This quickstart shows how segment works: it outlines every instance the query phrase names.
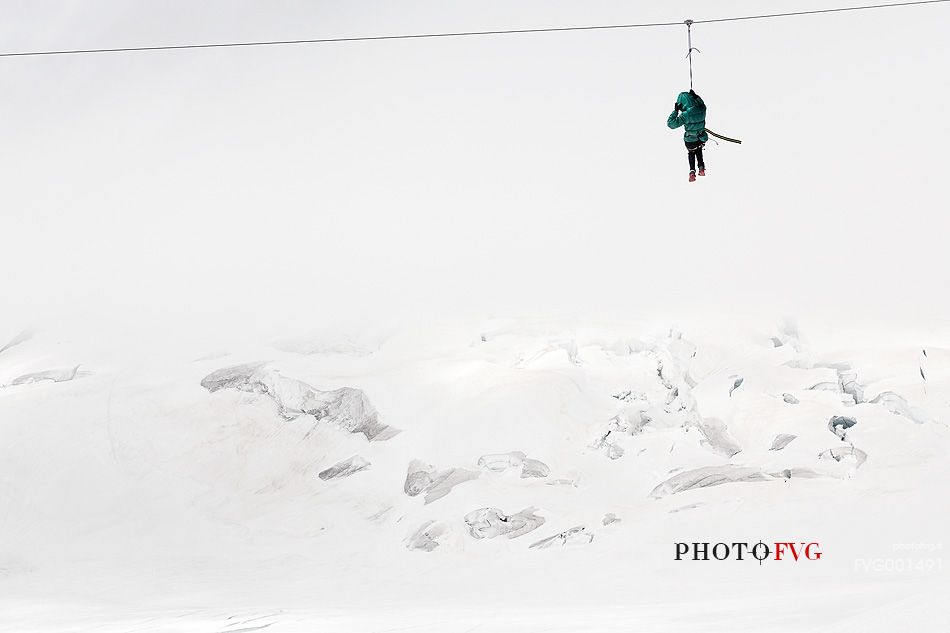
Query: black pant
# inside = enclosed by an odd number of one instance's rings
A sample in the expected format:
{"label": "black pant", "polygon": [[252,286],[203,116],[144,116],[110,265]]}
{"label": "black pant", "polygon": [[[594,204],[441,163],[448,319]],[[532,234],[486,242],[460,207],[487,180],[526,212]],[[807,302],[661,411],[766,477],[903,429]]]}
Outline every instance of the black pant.
{"label": "black pant", "polygon": [[696,170],[696,163],[698,159],[699,170],[704,170],[705,166],[702,152],[704,145],[704,143],[700,141],[690,142],[685,142],[688,152],[688,159],[691,172]]}

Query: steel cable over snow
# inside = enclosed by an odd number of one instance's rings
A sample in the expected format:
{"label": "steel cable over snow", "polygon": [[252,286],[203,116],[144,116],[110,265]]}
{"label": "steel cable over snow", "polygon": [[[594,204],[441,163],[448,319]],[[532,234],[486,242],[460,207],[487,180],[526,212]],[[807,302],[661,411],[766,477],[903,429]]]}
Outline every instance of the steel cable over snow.
{"label": "steel cable over snow", "polygon": [[[666,22],[594,25],[584,26],[472,31],[347,37],[234,42],[171,45],[29,51],[0,53],[0,57],[26,57],[127,52],[184,50],[314,44],[441,38],[505,35],[647,28],[683,26],[687,21]],[[779,13],[751,15],[688,21],[692,24],[703,24],[812,15],[946,3],[950,0],[920,0],[916,1],[842,7]]]}

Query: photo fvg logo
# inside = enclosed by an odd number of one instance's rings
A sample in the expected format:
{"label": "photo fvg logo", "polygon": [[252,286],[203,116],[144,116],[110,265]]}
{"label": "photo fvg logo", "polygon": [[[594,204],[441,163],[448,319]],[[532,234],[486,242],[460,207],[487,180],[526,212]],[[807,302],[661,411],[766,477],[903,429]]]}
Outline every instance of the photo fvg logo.
{"label": "photo fvg logo", "polygon": [[719,543],[699,542],[686,543],[680,542],[675,543],[675,561],[685,560],[702,561],[715,560],[719,561],[730,560],[756,560],[760,565],[767,560],[800,562],[821,560],[822,555],[820,542],[779,542],[767,543],[760,541],[753,544],[746,542]]}

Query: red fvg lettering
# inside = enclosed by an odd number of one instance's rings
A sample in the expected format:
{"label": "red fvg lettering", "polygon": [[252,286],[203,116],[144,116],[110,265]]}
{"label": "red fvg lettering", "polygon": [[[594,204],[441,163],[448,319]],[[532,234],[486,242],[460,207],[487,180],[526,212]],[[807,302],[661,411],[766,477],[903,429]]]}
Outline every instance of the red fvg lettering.
{"label": "red fvg lettering", "polygon": [[797,543],[793,542],[776,542],[774,545],[774,559],[778,561],[782,560],[784,555],[791,554],[793,561],[798,561],[801,556],[808,560],[820,560],[822,553],[817,549],[821,546],[815,542],[806,543],[802,542]]}

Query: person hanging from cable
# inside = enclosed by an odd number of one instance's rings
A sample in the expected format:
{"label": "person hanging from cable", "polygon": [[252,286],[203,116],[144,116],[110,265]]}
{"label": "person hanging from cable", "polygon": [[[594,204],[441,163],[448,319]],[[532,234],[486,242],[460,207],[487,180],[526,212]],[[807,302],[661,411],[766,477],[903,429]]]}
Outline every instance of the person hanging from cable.
{"label": "person hanging from cable", "polygon": [[699,176],[705,176],[705,166],[702,150],[708,138],[705,127],[706,113],[705,101],[691,88],[689,92],[683,92],[679,94],[675,103],[673,112],[669,115],[667,123],[670,129],[675,129],[681,126],[685,128],[684,139],[688,154],[689,170],[689,182],[695,182],[697,163]]}

